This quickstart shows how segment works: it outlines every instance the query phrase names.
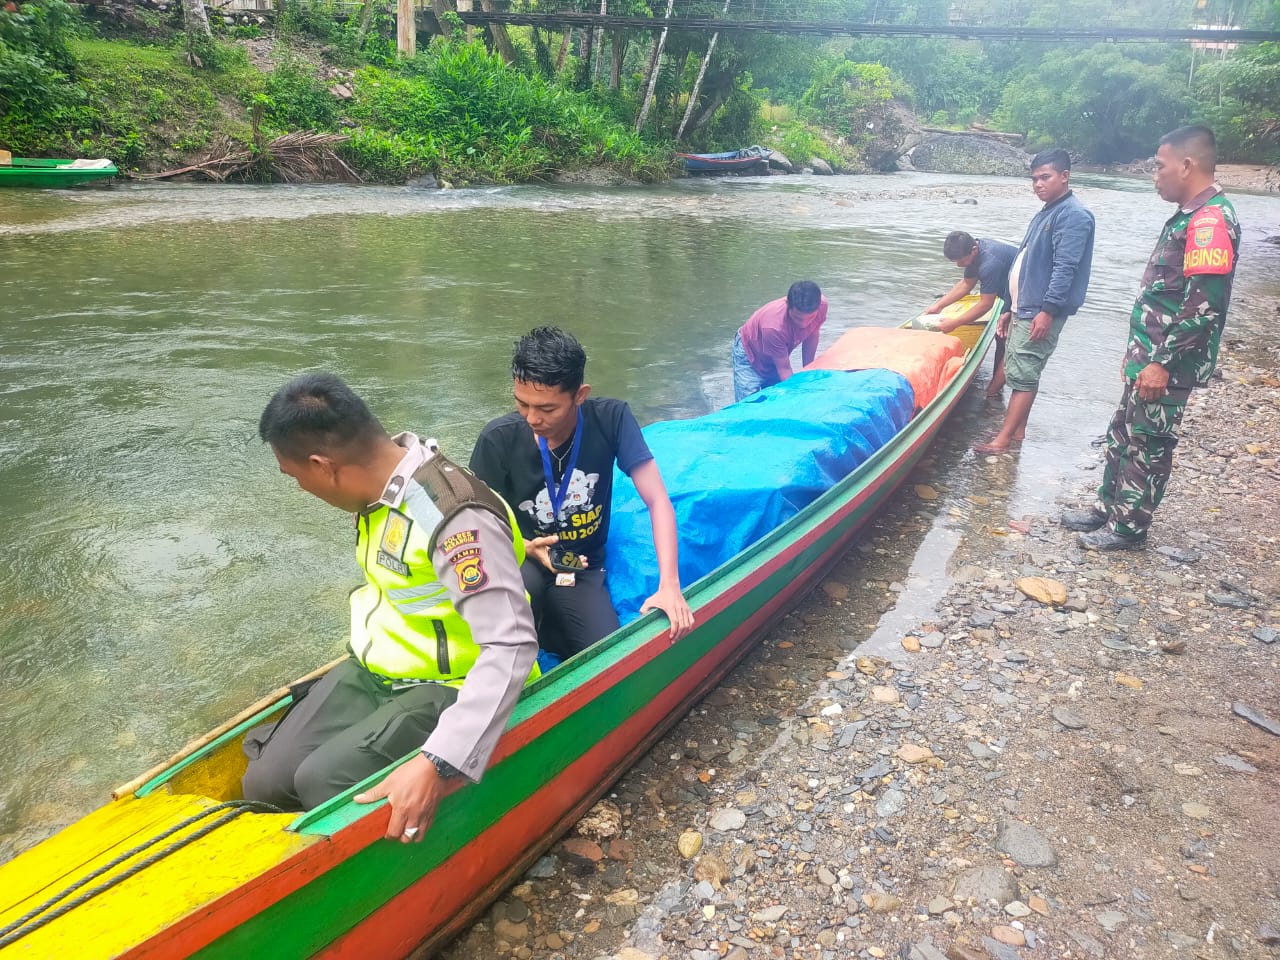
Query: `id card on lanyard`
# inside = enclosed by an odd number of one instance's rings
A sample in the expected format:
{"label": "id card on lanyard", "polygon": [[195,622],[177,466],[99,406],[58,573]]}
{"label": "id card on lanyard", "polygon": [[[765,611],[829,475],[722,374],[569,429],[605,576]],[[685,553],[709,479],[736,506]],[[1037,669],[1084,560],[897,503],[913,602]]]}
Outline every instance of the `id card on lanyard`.
{"label": "id card on lanyard", "polygon": [[[578,459],[583,431],[583,413],[579,405],[574,436],[569,454],[558,487],[555,481],[551,463],[550,449],[545,437],[538,437],[538,441],[552,516],[557,529],[563,529],[563,519],[561,515]],[[572,573],[558,573],[556,579],[557,586],[572,586],[574,582]]]}

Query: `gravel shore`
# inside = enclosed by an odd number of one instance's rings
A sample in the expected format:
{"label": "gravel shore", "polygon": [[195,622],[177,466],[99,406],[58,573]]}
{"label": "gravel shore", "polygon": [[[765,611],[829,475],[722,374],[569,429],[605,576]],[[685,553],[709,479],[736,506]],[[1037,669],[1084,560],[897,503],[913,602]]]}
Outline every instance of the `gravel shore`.
{"label": "gravel shore", "polygon": [[[1280,567],[1280,379],[1272,372],[1229,358],[1212,386],[1192,397],[1170,487],[1146,552],[1106,556],[1082,552],[1053,516],[1009,517],[1001,476],[1012,464],[1007,456],[975,464],[974,481],[954,483],[930,460],[824,584],[606,796],[481,922],[445,952],[453,960],[495,957],[642,960],[901,958],[908,960],[1015,960],[1019,958],[1272,958],[1280,956]],[[905,597],[919,593],[904,571],[924,529],[955,544],[944,575],[925,585],[927,608],[903,611]],[[1083,503],[1097,474],[1088,471],[1063,502]]]}

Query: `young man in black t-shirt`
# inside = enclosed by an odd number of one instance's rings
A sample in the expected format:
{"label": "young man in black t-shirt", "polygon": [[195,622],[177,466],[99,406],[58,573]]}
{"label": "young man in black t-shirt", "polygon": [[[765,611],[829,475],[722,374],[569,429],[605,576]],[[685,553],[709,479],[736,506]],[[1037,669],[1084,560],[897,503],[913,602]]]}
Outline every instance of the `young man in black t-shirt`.
{"label": "young man in black t-shirt", "polygon": [[619,623],[607,590],[603,563],[609,526],[614,462],[631,478],[650,512],[659,572],[659,586],[641,610],[660,609],[669,617],[672,641],[691,630],[694,618],[680,590],[675,515],[658,467],[626,402],[589,396],[591,387],[584,382],[586,353],[576,339],[555,327],[539,327],[518,341],[512,362],[516,411],[488,423],[478,438],[469,464],[473,473],[511,504],[526,540],[527,557],[521,568],[543,647],[565,658],[577,653],[616,629]]}

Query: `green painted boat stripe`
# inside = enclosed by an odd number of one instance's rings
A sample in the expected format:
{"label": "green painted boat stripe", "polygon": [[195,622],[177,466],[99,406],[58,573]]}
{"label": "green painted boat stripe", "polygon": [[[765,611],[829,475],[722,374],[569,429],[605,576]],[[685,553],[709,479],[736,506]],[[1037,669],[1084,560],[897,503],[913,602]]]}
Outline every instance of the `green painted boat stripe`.
{"label": "green painted boat stripe", "polygon": [[[752,615],[760,605],[746,596],[707,624],[699,641],[678,643],[486,773],[482,783],[450,795],[442,804],[430,833],[441,842],[410,847],[377,841],[326,873],[322,882],[313,882],[210,945],[198,957],[296,958],[314,953],[343,934],[400,891],[407,888],[501,818],[510,808],[551,780],[668,687],[671,677],[683,673]],[[796,576],[788,563],[761,586],[766,597],[771,597]],[[794,566],[802,570],[838,532],[834,531],[795,560]],[[583,738],[581,730],[598,731],[599,737]]]}
{"label": "green painted boat stripe", "polygon": [[[427,843],[412,846],[376,841],[200,951],[200,958],[299,958],[323,949],[460,850],[532,794],[551,781],[668,688],[672,677],[683,674],[702,658],[723,659],[712,651],[833,549],[848,532],[879,506],[925,451],[923,444],[891,472],[887,466],[918,443],[965,387],[991,339],[990,327],[956,378],[887,445],[817,501],[743,554],[697,581],[687,592],[694,609],[721,595],[816,531],[819,535],[760,582],[675,645],[671,645],[489,770],[481,783],[456,792],[443,800]],[[513,725],[547,707],[628,656],[665,629],[665,621],[654,614],[630,624],[526,689],[513,717]],[[293,827],[303,832],[331,835],[368,814],[368,808],[348,802],[352,791],[299,818]],[[868,498],[836,523],[835,516],[874,485]]]}
{"label": "green painted boat stripe", "polygon": [[[845,524],[834,526],[772,574],[753,592],[743,596],[689,637],[671,647],[486,773],[483,782],[448,796],[442,804],[430,832],[441,842],[410,847],[377,841],[326,873],[322,882],[311,883],[216,941],[197,955],[203,958],[294,958],[316,952],[346,932],[391,898],[465,847],[467,842],[494,824],[514,806],[547,783],[666,689],[672,677],[685,672],[737,629],[837,542],[846,529],[877,504],[869,503],[852,513]],[[328,833],[348,819],[337,812],[310,825],[315,831]],[[599,733],[589,740],[581,735],[583,729]],[[346,813],[355,805],[343,804]]]}

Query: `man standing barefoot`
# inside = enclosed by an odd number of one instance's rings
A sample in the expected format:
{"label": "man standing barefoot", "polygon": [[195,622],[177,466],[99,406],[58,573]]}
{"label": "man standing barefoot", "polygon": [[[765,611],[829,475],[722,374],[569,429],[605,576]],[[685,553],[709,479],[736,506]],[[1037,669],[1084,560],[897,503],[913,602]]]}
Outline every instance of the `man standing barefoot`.
{"label": "man standing barefoot", "polygon": [[1031,160],[1031,176],[1034,193],[1045,205],[1031,222],[1010,272],[1010,293],[1014,306],[1011,316],[1001,318],[997,333],[1006,337],[1005,378],[1012,391],[1002,428],[993,438],[973,448],[980,454],[999,454],[1022,440],[1043,369],[1056,346],[1067,318],[1076,313],[1084,301],[1089,280],[1094,238],[1094,217],[1069,188],[1070,156],[1064,149],[1042,151]]}

